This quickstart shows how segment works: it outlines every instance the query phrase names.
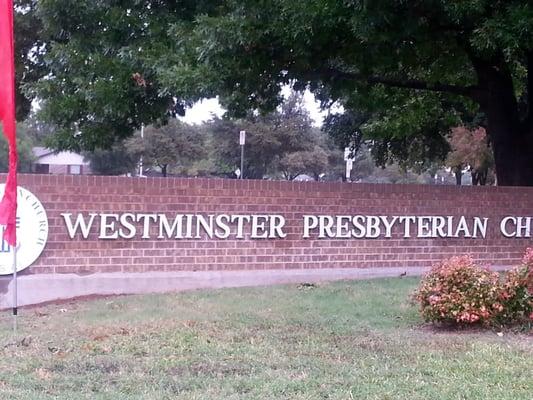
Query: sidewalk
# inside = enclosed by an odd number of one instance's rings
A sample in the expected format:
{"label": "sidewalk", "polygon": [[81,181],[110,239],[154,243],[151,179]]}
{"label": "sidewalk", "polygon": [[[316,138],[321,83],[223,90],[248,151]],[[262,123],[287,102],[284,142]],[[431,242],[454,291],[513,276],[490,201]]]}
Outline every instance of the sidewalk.
{"label": "sidewalk", "polygon": [[[92,295],[107,295],[157,293],[201,289],[208,289],[298,283],[314,283],[327,281],[365,279],[407,276],[420,276],[427,268],[414,268],[333,269],[240,270],[236,271],[190,271],[168,272],[126,273],[103,273],[79,276],[75,274],[55,274],[23,275],[18,277],[18,305],[22,306]],[[11,277],[0,277],[0,310],[12,307],[13,287]]]}

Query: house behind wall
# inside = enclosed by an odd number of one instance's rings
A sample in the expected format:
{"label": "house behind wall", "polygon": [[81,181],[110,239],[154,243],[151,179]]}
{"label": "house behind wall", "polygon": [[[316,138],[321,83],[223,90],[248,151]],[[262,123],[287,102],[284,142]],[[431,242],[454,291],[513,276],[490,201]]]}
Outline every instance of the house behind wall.
{"label": "house behind wall", "polygon": [[59,174],[82,175],[86,175],[91,174],[90,166],[88,162],[85,161],[83,155],[68,151],[56,152],[50,149],[42,147],[34,147],[33,152],[35,160],[32,166],[32,172],[40,174]]}

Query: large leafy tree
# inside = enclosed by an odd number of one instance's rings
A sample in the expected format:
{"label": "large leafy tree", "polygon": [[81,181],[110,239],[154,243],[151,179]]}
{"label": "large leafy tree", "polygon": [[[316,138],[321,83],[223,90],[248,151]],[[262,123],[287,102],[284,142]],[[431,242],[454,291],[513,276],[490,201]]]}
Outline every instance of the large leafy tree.
{"label": "large leafy tree", "polygon": [[[34,35],[36,49],[40,49],[38,56],[20,59],[36,71],[35,63],[46,72],[36,84],[25,86],[26,96],[38,98],[41,108],[40,113],[42,117],[54,122],[57,127],[55,135],[50,138],[48,145],[59,149],[92,150],[96,148],[109,148],[116,142],[128,137],[143,124],[163,123],[176,114],[183,114],[183,107],[186,101],[178,98],[161,85],[156,76],[158,62],[153,60],[163,56],[174,45],[166,31],[178,20],[192,20],[197,10],[203,10],[199,2],[190,1],[188,5],[179,1],[57,0],[33,0],[32,6],[18,9],[18,20],[29,21],[31,16],[38,21]],[[25,36],[17,35],[16,42],[24,42]]]}
{"label": "large leafy tree", "polygon": [[[360,128],[366,137],[403,139],[437,130],[444,135],[447,127],[460,125],[465,116],[481,113],[493,148],[499,185],[533,185],[533,121],[531,96],[533,92],[533,4],[527,0],[311,0],[307,1],[285,0],[140,1],[98,0],[38,0],[37,15],[43,27],[48,75],[37,86],[37,93],[46,101],[45,112],[64,129],[57,135],[56,146],[85,147],[108,145],[114,137],[128,135],[140,122],[164,117],[173,103],[184,104],[202,96],[219,95],[231,114],[243,116],[250,108],[272,110],[280,101],[279,86],[289,83],[298,88],[309,87],[325,104],[338,100],[346,109],[363,112],[371,118]],[[73,137],[71,131],[75,128],[82,133]]]}
{"label": "large leafy tree", "polygon": [[43,59],[45,47],[44,48],[42,25],[40,20],[36,12],[37,0],[14,0],[15,12],[14,34],[16,41],[15,45],[16,73],[16,114],[18,120],[23,120],[28,116],[31,110],[32,95],[28,91],[27,85],[32,83],[46,75],[46,67]]}

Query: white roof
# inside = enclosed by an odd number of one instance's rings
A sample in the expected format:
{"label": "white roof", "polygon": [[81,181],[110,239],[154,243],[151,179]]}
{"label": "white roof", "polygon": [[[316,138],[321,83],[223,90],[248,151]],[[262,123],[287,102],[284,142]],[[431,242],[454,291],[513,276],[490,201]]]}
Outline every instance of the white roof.
{"label": "white roof", "polygon": [[66,151],[56,152],[50,149],[42,147],[33,147],[33,154],[35,158],[34,164],[38,164],[59,165],[88,165],[88,162],[85,162],[83,156],[77,153]]}

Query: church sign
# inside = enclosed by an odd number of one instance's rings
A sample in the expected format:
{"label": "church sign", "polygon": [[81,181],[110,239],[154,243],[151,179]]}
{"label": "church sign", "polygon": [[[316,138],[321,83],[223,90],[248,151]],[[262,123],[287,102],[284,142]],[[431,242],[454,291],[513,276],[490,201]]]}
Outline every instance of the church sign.
{"label": "church sign", "polygon": [[[384,185],[325,183],[308,183],[207,179],[141,179],[120,177],[21,175],[18,192],[17,235],[17,271],[31,267],[31,273],[72,273],[223,270],[246,269],[408,267],[427,267],[441,259],[460,254],[470,254],[479,261],[500,265],[516,265],[527,246],[532,247],[533,209],[533,188],[465,188],[413,185]],[[4,242],[0,242],[0,275],[12,274],[13,249]]]}

